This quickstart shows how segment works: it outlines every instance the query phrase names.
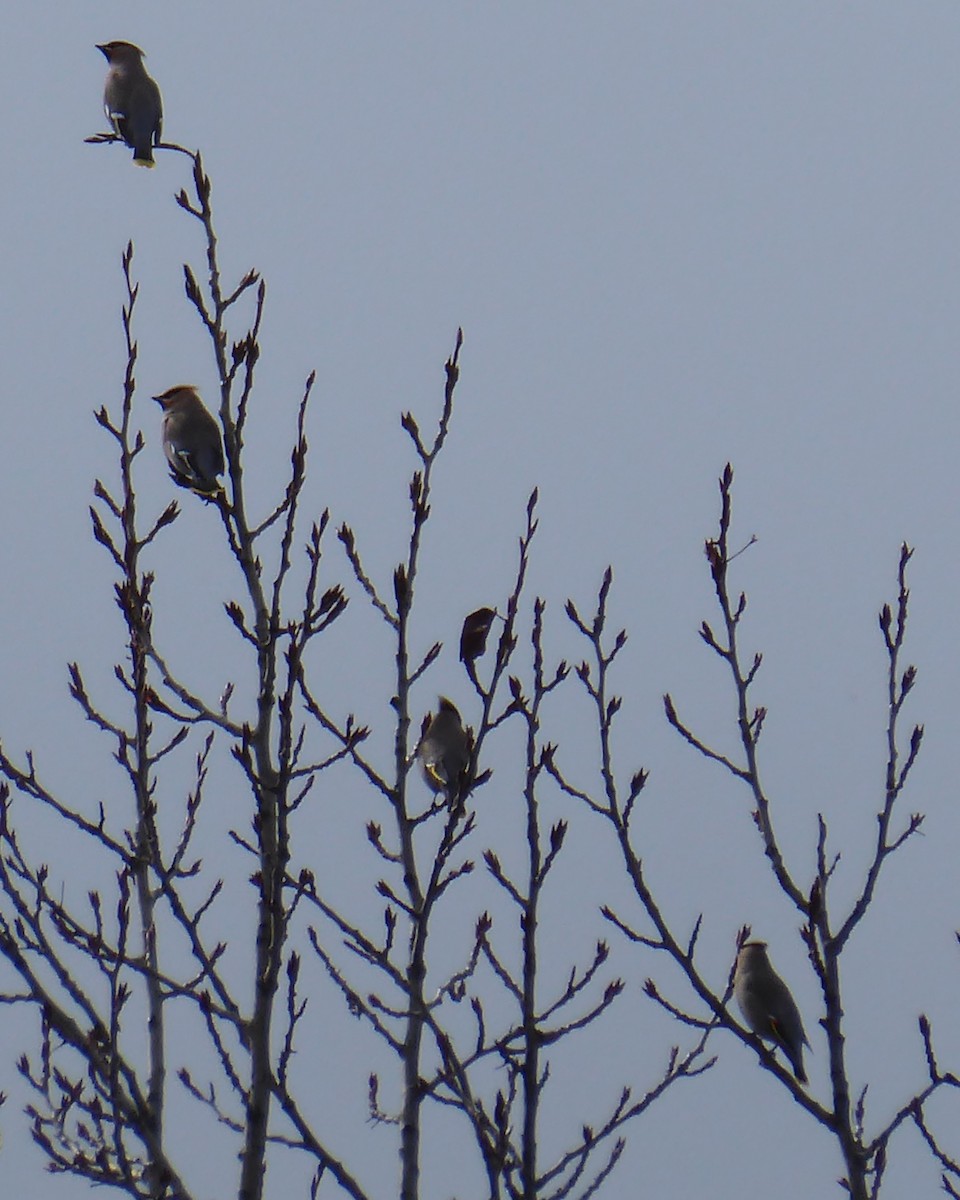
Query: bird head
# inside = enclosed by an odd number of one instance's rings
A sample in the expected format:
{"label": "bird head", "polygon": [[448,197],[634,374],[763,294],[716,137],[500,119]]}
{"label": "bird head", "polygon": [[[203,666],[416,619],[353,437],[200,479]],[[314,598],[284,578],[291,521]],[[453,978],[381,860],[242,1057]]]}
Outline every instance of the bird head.
{"label": "bird head", "polygon": [[767,943],[757,940],[752,940],[743,943],[740,949],[740,956],[745,960],[751,959],[755,960],[767,958]]}
{"label": "bird head", "polygon": [[96,48],[100,50],[110,64],[129,62],[142,59],[144,55],[143,51],[133,44],[125,41],[112,41],[104,44],[97,44]]}
{"label": "bird head", "polygon": [[185,403],[190,404],[199,403],[199,397],[195,388],[189,385],[176,385],[159,394],[152,397],[162,408],[165,412],[176,409]]}

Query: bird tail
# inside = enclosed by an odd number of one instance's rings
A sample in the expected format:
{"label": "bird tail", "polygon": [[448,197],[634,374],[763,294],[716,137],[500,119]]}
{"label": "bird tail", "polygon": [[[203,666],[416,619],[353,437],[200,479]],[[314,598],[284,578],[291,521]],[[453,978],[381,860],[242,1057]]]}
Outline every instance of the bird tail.
{"label": "bird tail", "polygon": [[152,150],[148,147],[145,151],[135,151],[133,158],[134,163],[141,167],[154,168],[156,164],[152,154]]}
{"label": "bird tail", "polygon": [[794,1047],[785,1041],[781,1041],[781,1045],[793,1069],[796,1079],[802,1084],[806,1085],[809,1081],[804,1068],[802,1044],[798,1044]]}
{"label": "bird tail", "polygon": [[782,1025],[775,1019],[771,1019],[770,1024],[773,1037],[777,1044],[782,1048],[792,1067],[796,1078],[802,1084],[807,1084],[808,1080],[803,1063],[803,1044],[810,1045],[801,1028],[800,1033],[802,1040],[793,1041],[785,1035]]}

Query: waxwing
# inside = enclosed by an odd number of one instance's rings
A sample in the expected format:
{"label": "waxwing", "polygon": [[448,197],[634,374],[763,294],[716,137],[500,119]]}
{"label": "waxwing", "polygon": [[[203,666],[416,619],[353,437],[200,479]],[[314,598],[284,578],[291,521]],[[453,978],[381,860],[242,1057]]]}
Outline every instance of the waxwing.
{"label": "waxwing", "polygon": [[134,152],[133,159],[139,166],[151,167],[155,166],[152,147],[161,141],[162,115],[162,101],[158,85],[148,74],[143,64],[143,53],[136,45],[123,41],[113,41],[96,46],[107,59],[109,66],[104,93],[104,105],[107,117],[114,131]]}
{"label": "waxwing", "polygon": [[747,941],[739,948],[734,977],[734,992],[743,1016],[751,1030],[762,1039],[773,1043],[781,1048],[792,1065],[797,1080],[804,1084],[808,1081],[803,1065],[803,1045],[809,1046],[798,1008],[787,986],[774,970],[768,958],[766,942],[758,941]]}
{"label": "waxwing", "polygon": [[224,472],[224,460],[220,430],[217,422],[205,407],[195,388],[181,385],[169,389],[154,398],[163,408],[163,446],[174,482],[207,497],[218,494],[221,487],[217,477]]}
{"label": "waxwing", "polygon": [[437,713],[432,718],[419,744],[417,752],[424,778],[430,788],[437,793],[444,792],[451,803],[455,799],[470,758],[470,741],[457,708],[449,699],[440,696]]}

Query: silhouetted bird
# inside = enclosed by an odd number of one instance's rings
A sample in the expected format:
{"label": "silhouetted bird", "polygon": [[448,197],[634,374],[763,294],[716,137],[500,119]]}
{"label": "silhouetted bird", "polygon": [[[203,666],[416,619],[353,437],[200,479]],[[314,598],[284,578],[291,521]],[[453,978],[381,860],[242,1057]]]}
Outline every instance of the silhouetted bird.
{"label": "silhouetted bird", "polygon": [[476,659],[484,654],[488,637],[493,621],[497,615],[496,610],[488,607],[482,607],[469,614],[463,621],[460,642],[460,659],[470,673]]}
{"label": "silhouetted bird", "polygon": [[163,448],[171,469],[171,476],[177,484],[208,497],[217,494],[221,487],[217,477],[224,472],[224,458],[219,425],[203,404],[195,388],[181,385],[171,388],[153,398],[163,407]]}
{"label": "silhouetted bird", "polygon": [[773,969],[768,957],[766,943],[759,941],[747,941],[741,947],[738,954],[734,978],[734,991],[739,1006],[748,1025],[761,1039],[772,1042],[781,1047],[792,1066],[797,1080],[804,1084],[808,1081],[803,1065],[803,1045],[809,1045],[798,1008],[787,986]]}
{"label": "silhouetted bird", "polygon": [[457,709],[449,699],[440,696],[437,714],[432,719],[422,737],[417,750],[424,778],[430,788],[436,793],[444,792],[451,804],[456,797],[470,759],[470,739],[462,724],[461,717]]}
{"label": "silhouetted bird", "polygon": [[161,141],[162,115],[162,101],[158,85],[148,74],[143,64],[143,52],[135,45],[122,41],[112,41],[97,46],[109,63],[104,92],[104,105],[107,117],[114,131],[134,152],[133,159],[139,166],[151,167],[155,166],[152,147]]}

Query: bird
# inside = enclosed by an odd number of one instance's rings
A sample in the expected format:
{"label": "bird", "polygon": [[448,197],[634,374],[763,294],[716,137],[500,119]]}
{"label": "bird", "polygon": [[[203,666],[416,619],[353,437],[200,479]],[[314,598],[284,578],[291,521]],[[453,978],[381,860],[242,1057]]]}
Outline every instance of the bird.
{"label": "bird", "polygon": [[455,705],[447,697],[439,696],[437,715],[432,717],[422,736],[417,749],[423,775],[428,786],[436,793],[444,792],[451,806],[457,796],[470,759],[470,736],[463,726],[460,714]]}
{"label": "bird", "polygon": [[171,476],[177,484],[206,497],[214,496],[222,489],[217,477],[223,473],[225,465],[220,429],[217,422],[204,405],[196,389],[191,386],[179,385],[153,397],[163,408],[162,434],[164,451],[171,469]]}
{"label": "bird", "polygon": [[112,41],[97,46],[107,59],[109,66],[104,89],[104,106],[107,117],[116,135],[134,151],[133,161],[141,166],[154,168],[153,146],[160,142],[162,125],[162,101],[159,87],[143,66],[143,52],[136,46],[126,41]]}
{"label": "bird", "polygon": [[482,607],[469,614],[464,620],[462,627],[459,652],[461,661],[472,676],[475,660],[484,654],[489,633],[497,613],[495,609],[488,607]]}
{"label": "bird", "polygon": [[797,1080],[802,1084],[808,1083],[803,1064],[803,1045],[810,1046],[804,1030],[799,1010],[787,986],[774,970],[767,955],[767,944],[761,941],[747,941],[742,944],[738,953],[734,976],[734,992],[741,1011],[750,1029],[762,1039],[780,1046],[791,1064]]}

